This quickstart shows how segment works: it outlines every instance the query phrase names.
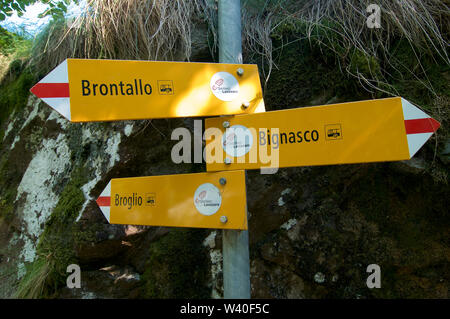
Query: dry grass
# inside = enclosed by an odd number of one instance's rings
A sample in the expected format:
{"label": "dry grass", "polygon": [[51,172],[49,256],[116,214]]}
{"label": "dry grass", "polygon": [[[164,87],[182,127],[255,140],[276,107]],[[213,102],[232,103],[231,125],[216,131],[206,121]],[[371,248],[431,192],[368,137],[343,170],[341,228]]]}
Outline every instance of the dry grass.
{"label": "dry grass", "polygon": [[39,258],[31,265],[31,269],[28,270],[25,276],[21,281],[15,296],[16,298],[25,299],[33,299],[42,298],[47,284],[47,279],[50,274],[52,267],[51,263],[51,259],[44,257]]}
{"label": "dry grass", "polygon": [[447,35],[450,14],[449,9],[443,0],[406,0],[400,1],[380,0],[375,2],[381,7],[381,28],[379,33],[377,29],[371,29],[366,26],[366,21],[369,14],[366,9],[373,1],[369,0],[347,1],[342,0],[338,1],[308,0],[310,1],[299,1],[299,5],[293,10],[284,12],[285,18],[292,17],[306,21],[310,26],[308,36],[313,36],[312,31],[315,25],[323,25],[324,21],[333,23],[335,33],[339,32],[342,38],[350,46],[372,53],[376,53],[379,46],[387,51],[390,37],[397,36],[403,37],[423,51],[428,50],[439,54],[443,58],[450,61],[447,53],[448,43]]}
{"label": "dry grass", "polygon": [[[303,25],[301,38],[307,38],[320,44],[326,50],[332,50],[338,57],[349,60],[356,50],[365,56],[389,63],[397,68],[399,64],[391,52],[391,39],[407,39],[414,51],[414,57],[419,62],[420,72],[427,73],[420,64],[421,54],[428,52],[450,65],[448,53],[449,8],[442,0],[406,0],[400,1],[382,0],[376,1],[381,8],[381,29],[371,29],[366,26],[366,21],[369,14],[365,10],[372,0],[315,0],[293,1],[243,0],[242,16],[243,36],[243,51],[247,61],[261,61],[263,75],[267,81],[274,67],[271,35],[279,28],[290,23]],[[196,22],[201,21],[208,26],[212,57],[217,51],[217,4],[211,0],[102,0],[88,0],[88,4],[83,15],[71,22],[63,22],[50,25],[44,34],[36,42],[32,61],[40,70],[52,68],[68,57],[121,59],[189,61],[192,47],[192,32]],[[362,85],[369,90],[383,90],[388,93],[395,94],[395,89],[389,86],[382,72],[371,69],[370,61],[367,61],[369,72],[361,72],[344,65],[344,70],[359,79]],[[426,81],[422,84],[432,91],[432,84]],[[417,72],[404,67],[407,72]]]}
{"label": "dry grass", "polygon": [[[331,50],[340,58],[347,58],[356,51],[367,57],[371,57],[379,61],[385,62],[395,68],[402,64],[396,58],[390,45],[399,39],[406,39],[413,51],[412,59],[417,61],[420,70],[411,70],[404,66],[400,72],[409,72],[413,75],[420,72],[427,74],[421,63],[421,56],[426,53],[439,58],[442,62],[450,66],[450,60],[448,55],[449,37],[450,10],[446,3],[440,0],[405,0],[401,1],[381,0],[374,2],[370,0],[308,0],[306,1],[298,1],[289,6],[279,5],[279,19],[273,27],[273,30],[284,23],[295,22],[302,22],[305,26],[305,36],[312,41],[318,42],[325,48]],[[370,90],[384,90],[380,87],[386,88],[386,93],[396,93],[394,88],[389,86],[381,71],[371,69],[370,61],[368,61],[369,72],[359,72],[348,67],[344,70],[358,78],[363,86]],[[368,28],[366,22],[370,14],[365,11],[370,3],[375,3],[381,7],[381,28]],[[421,82],[434,94],[431,82]]]}
{"label": "dry grass", "polygon": [[68,57],[116,59],[164,60],[189,60],[191,53],[191,35],[194,17],[204,14],[207,7],[202,1],[165,0],[151,1],[129,0],[90,0],[84,13],[75,20],[70,22],[63,21],[49,26],[44,35],[36,43],[33,63],[49,67],[53,67]]}
{"label": "dry grass", "polygon": [[243,47],[244,55],[253,60],[261,59],[260,64],[264,66],[266,63],[268,67],[267,71],[263,66],[262,71],[266,85],[272,71],[273,63],[272,50],[273,52],[271,36],[273,22],[275,19],[275,12],[268,12],[264,15],[261,11],[257,13],[252,13],[244,9],[242,11]]}

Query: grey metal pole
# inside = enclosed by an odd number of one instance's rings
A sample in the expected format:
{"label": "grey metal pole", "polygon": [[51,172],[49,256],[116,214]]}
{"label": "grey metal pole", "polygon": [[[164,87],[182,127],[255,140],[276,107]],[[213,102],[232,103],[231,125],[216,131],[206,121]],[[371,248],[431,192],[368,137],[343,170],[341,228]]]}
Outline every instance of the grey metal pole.
{"label": "grey metal pole", "polygon": [[[230,230],[223,230],[223,262],[224,298],[250,299],[250,275],[249,254],[248,231]],[[219,62],[224,63],[242,63],[241,11],[240,0],[218,0],[218,6]]]}
{"label": "grey metal pole", "polygon": [[219,58],[219,62],[224,63],[242,63],[242,47],[241,24],[241,13],[240,0],[219,0],[218,5],[218,16]]}

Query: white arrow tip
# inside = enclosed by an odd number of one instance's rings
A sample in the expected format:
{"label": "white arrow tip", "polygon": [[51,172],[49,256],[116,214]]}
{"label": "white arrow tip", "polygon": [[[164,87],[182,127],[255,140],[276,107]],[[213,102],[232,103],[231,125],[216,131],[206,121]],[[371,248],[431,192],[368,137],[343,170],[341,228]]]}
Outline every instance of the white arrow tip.
{"label": "white arrow tip", "polygon": [[427,141],[440,126],[440,123],[432,118],[431,117],[408,101],[402,98],[402,105],[404,118],[405,128],[407,139],[410,157],[411,159],[418,151]]}
{"label": "white arrow tip", "polygon": [[39,82],[32,87],[30,91],[67,119],[71,121],[70,102],[70,94],[68,76],[68,65],[67,60],[65,60]]}
{"label": "white arrow tip", "polygon": [[41,98],[42,100],[43,101],[59,113],[68,120],[70,121],[71,119],[70,104],[70,99],[68,98]]}
{"label": "white arrow tip", "polygon": [[108,223],[110,222],[110,204],[111,200],[110,195],[111,197],[111,180],[106,187],[96,201],[99,207],[106,219],[107,219]]}

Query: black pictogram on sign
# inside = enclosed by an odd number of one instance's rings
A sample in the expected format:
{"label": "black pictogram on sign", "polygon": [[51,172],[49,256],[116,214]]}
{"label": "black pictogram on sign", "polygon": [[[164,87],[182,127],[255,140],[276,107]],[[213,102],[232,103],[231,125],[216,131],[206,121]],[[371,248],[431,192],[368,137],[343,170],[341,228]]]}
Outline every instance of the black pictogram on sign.
{"label": "black pictogram on sign", "polygon": [[343,139],[342,129],[341,124],[328,124],[330,125],[325,125],[325,136],[326,140],[338,140]]}
{"label": "black pictogram on sign", "polygon": [[174,89],[172,80],[158,80],[158,91],[160,95],[173,95],[174,93]]}
{"label": "black pictogram on sign", "polygon": [[154,193],[146,193],[145,196],[145,205],[148,206],[155,206],[156,204],[156,194]]}

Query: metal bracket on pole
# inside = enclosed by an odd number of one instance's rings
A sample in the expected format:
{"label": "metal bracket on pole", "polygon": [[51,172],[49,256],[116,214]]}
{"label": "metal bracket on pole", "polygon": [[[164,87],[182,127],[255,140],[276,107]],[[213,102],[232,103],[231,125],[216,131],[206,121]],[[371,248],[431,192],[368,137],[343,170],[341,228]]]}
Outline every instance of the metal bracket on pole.
{"label": "metal bracket on pole", "polygon": [[[249,253],[248,231],[230,230],[223,230],[223,262],[224,298],[250,299],[250,276]],[[219,0],[218,5],[219,62],[224,63],[243,63],[242,54],[241,19],[241,9],[240,0]]]}

